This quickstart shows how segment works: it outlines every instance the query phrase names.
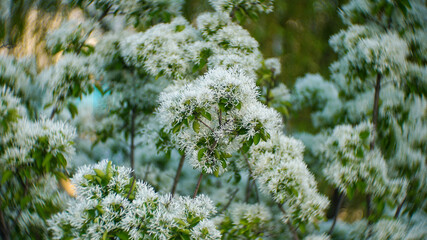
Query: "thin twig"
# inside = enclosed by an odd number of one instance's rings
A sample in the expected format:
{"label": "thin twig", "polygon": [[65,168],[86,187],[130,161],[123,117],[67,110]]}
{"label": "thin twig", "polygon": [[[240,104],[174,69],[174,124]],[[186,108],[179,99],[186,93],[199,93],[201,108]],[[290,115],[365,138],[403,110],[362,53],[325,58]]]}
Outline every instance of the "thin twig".
{"label": "thin twig", "polygon": [[[8,227],[5,219],[3,215],[3,211],[0,210],[0,222],[1,226],[0,231],[2,238],[4,238],[4,240],[10,240],[10,234],[9,227]],[[1,208],[1,204],[0,206]]]}
{"label": "thin twig", "polygon": [[149,163],[146,168],[145,175],[144,173],[143,181],[146,182],[148,177],[148,173],[149,173],[151,167],[151,163]]}
{"label": "thin twig", "polygon": [[200,119],[198,118],[195,119],[204,125],[213,132],[214,132],[214,130]]}
{"label": "thin twig", "polygon": [[237,193],[239,190],[237,187],[231,194],[229,200],[225,206],[216,214],[219,215],[225,211],[230,206],[232,201],[235,197]]}
{"label": "thin twig", "polygon": [[54,106],[51,113],[50,117],[51,121],[54,117],[57,111],[57,107],[55,106]]}
{"label": "thin twig", "polygon": [[174,180],[171,192],[171,194],[173,197],[176,190],[177,185],[180,177],[182,168],[184,163],[185,157],[185,152],[181,157],[177,170]]}
{"label": "thin twig", "polygon": [[344,192],[341,192],[339,196],[338,205],[337,205],[333,220],[332,224],[328,233],[328,235],[331,235],[333,232],[336,222],[339,212],[340,209],[344,199]]}
{"label": "thin twig", "polygon": [[135,146],[134,142],[135,138],[135,117],[136,119],[135,107],[132,107],[131,112],[131,124],[130,131],[131,135],[130,152],[130,163],[132,171],[132,176],[136,177],[135,176],[135,171],[134,165],[135,159],[134,152]]}
{"label": "thin twig", "polygon": [[401,203],[399,205],[395,213],[394,217],[396,220],[399,216],[402,208],[407,198],[407,196],[405,196],[405,197]]}
{"label": "thin twig", "polygon": [[[299,238],[296,230],[293,226],[289,220],[287,220],[286,223],[291,231],[294,240],[299,240]],[[282,213],[286,216],[287,215],[285,210],[283,209],[282,205],[278,204],[277,205]]]}
{"label": "thin twig", "polygon": [[249,199],[251,186],[250,185],[251,179],[252,181],[252,182],[255,187],[255,191],[257,202],[259,202],[259,198],[258,189],[255,179],[253,175],[252,169],[249,162],[248,158],[246,154],[243,154],[243,156],[248,167],[249,174],[248,183],[246,190],[246,197],[245,199],[247,203]]}
{"label": "thin twig", "polygon": [[199,189],[201,181],[203,176],[203,172],[201,172],[199,176],[197,184],[193,195],[193,200],[197,195],[197,193]]}
{"label": "thin twig", "polygon": [[375,146],[375,135],[377,131],[378,120],[379,104],[379,98],[380,94],[381,82],[382,75],[378,73],[377,75],[376,82],[374,99],[373,112],[373,116],[372,120],[374,129],[374,134],[372,140],[370,144],[370,150],[373,150]]}

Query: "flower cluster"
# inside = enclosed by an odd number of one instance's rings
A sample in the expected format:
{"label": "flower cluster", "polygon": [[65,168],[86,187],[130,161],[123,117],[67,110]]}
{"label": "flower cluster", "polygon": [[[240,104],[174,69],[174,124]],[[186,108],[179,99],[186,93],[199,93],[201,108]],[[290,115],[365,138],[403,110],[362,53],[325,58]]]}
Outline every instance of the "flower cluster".
{"label": "flower cluster", "polygon": [[254,176],[260,184],[260,187],[267,193],[271,194],[276,202],[284,205],[286,213],[286,218],[298,223],[303,224],[307,222],[313,222],[323,217],[323,213],[328,205],[328,200],[317,192],[317,188],[315,180],[303,160],[304,145],[300,141],[281,135],[273,135],[269,141],[261,143],[250,150],[251,156],[249,160]]}
{"label": "flower cluster", "polygon": [[62,122],[56,122],[43,118],[37,122],[33,122],[24,118],[14,123],[10,131],[1,136],[2,143],[6,145],[4,153],[0,158],[0,164],[4,166],[15,167],[20,165],[24,165],[28,163],[33,163],[40,167],[45,167],[48,169],[52,169],[58,165],[63,166],[67,166],[67,160],[70,160],[74,153],[73,140],[75,136],[75,129],[67,124]]}
{"label": "flower cluster", "polygon": [[192,45],[201,38],[198,33],[183,17],[176,17],[173,21],[156,25],[144,32],[131,35],[121,42],[120,48],[125,59],[128,64],[138,67],[142,66],[149,73],[154,76],[166,75],[171,78],[181,78],[192,73],[192,56],[195,55]]}
{"label": "flower cluster", "polygon": [[61,51],[68,52],[81,51],[85,44],[85,42],[94,28],[94,23],[87,21],[80,23],[75,20],[68,20],[70,21],[63,22],[59,28],[54,31],[48,33],[46,37],[46,47],[54,54],[55,54]]}
{"label": "flower cluster", "polygon": [[261,238],[267,234],[271,229],[271,225],[272,217],[270,211],[264,206],[260,204],[255,204],[235,203],[230,206],[230,210],[214,219],[222,233],[222,239],[257,239]]}
{"label": "flower cluster", "polygon": [[325,234],[319,235],[310,235],[305,237],[304,240],[330,240],[330,236],[328,236],[328,235],[324,233]]}
{"label": "flower cluster", "polygon": [[[377,34],[377,29],[364,26],[360,26],[356,25],[333,36],[330,41],[331,45],[337,53],[341,55],[340,59],[331,66],[332,71],[336,74],[343,74],[351,79],[360,77],[361,74],[368,77],[374,74],[380,74],[384,77],[399,84],[401,80],[401,74],[407,71],[407,63],[406,58],[409,52],[407,43],[395,32],[388,32],[381,34]],[[365,80],[362,76],[361,81]]]}
{"label": "flower cluster", "polygon": [[176,85],[161,94],[158,114],[162,122],[173,134],[173,138],[180,149],[184,150],[193,167],[208,173],[215,173],[216,175],[225,171],[228,164],[228,159],[232,153],[240,149],[246,152],[253,143],[257,144],[262,140],[267,140],[272,132],[277,132],[281,125],[281,120],[277,112],[266,107],[257,100],[257,89],[253,79],[247,76],[243,71],[236,69],[227,70],[222,68],[216,68],[191,83],[182,86]]}
{"label": "flower cluster", "polygon": [[330,124],[334,122],[334,117],[338,115],[342,104],[339,98],[339,93],[335,86],[331,83],[326,81],[318,74],[307,74],[303,78],[299,78],[296,83],[294,87],[295,88],[292,97],[292,101],[294,109],[300,109],[307,106],[312,107],[316,110],[312,115],[312,121],[315,126],[321,126],[326,124]]}
{"label": "flower cluster", "polygon": [[47,85],[47,90],[52,92],[52,103],[56,104],[56,107],[60,109],[66,100],[70,97],[81,97],[85,94],[91,93],[93,91],[93,87],[90,81],[94,72],[96,71],[91,64],[90,59],[86,57],[73,54],[66,54],[54,65],[53,65],[41,72],[38,76],[39,80]]}
{"label": "flower cluster", "polygon": [[10,90],[5,86],[3,86],[0,90],[0,117],[1,115],[0,122],[0,129],[2,130],[2,134],[6,133],[9,129],[11,124],[17,121],[20,116],[24,116],[25,112],[25,111],[24,107],[20,104],[20,100],[14,96]]}
{"label": "flower cluster", "polygon": [[388,191],[393,192],[399,192],[402,194],[401,188],[405,189],[406,182],[392,181],[387,177],[387,165],[378,149],[370,150],[370,143],[373,137],[372,130],[372,125],[368,123],[362,123],[354,127],[347,125],[340,125],[335,128],[332,134],[326,141],[323,152],[327,162],[324,172],[326,179],[339,188],[343,192],[351,197],[356,188],[366,193],[370,193],[374,196],[379,197],[384,196]]}
{"label": "flower cluster", "polygon": [[210,3],[214,9],[218,12],[225,12],[229,14],[237,10],[242,9],[241,11],[261,13],[269,13],[273,11],[273,0],[209,0]]}
{"label": "flower cluster", "polygon": [[274,77],[275,77],[281,74],[281,64],[279,59],[277,58],[267,58],[269,59],[265,59],[264,64],[267,69],[271,70],[271,73],[272,71]]}
{"label": "flower cluster", "polygon": [[20,97],[21,104],[26,106],[30,114],[40,109],[43,101],[43,84],[39,81],[37,81],[37,66],[34,58],[29,57],[21,58],[17,58],[10,56],[0,55],[0,87],[5,86],[16,96]]}
{"label": "flower cluster", "polygon": [[123,0],[121,1],[117,1],[118,7],[125,15],[126,19],[136,27],[149,25],[154,22],[163,21],[169,21],[171,17],[178,16],[181,14],[182,7],[185,1],[183,0],[147,0],[143,1],[139,0]]}
{"label": "flower cluster", "polygon": [[113,166],[109,161],[105,160],[95,165],[81,167],[71,181],[76,188],[76,199],[70,202],[67,210],[52,217],[48,222],[54,239],[74,238],[89,239],[104,239],[108,237],[117,237],[121,239],[139,239],[143,238],[166,239],[180,238],[187,239],[218,239],[222,236],[209,218],[215,211],[213,204],[208,197],[201,195],[194,199],[187,197],[172,197],[168,195],[160,195],[145,183],[130,177],[131,172],[130,168]]}

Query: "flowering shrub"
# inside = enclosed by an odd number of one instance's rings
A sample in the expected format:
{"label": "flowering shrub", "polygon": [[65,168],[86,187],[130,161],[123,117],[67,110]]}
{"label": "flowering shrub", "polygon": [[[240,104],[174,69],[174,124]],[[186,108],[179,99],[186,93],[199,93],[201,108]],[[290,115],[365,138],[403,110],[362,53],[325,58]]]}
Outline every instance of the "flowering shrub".
{"label": "flowering shrub", "polygon": [[[427,192],[426,143],[427,136],[426,29],[427,8],[424,0],[352,0],[341,7],[340,13],[346,28],[331,37],[329,42],[338,59],[330,66],[330,78],[311,73],[297,79],[292,89],[281,82],[282,64],[277,57],[267,58],[260,52],[260,44],[244,26],[245,21],[273,11],[273,0],[210,0],[211,10],[186,19],[182,13],[183,0],[67,0],[62,7],[80,15],[78,19],[65,19],[60,26],[46,35],[46,48],[52,64],[40,67],[37,58],[0,57],[0,235],[2,239],[323,239],[425,239]],[[303,128],[309,132],[295,133],[293,118],[299,114],[311,116],[312,125]],[[359,217],[350,223],[344,220],[353,209]],[[0,20],[10,14],[0,9]],[[70,196],[66,195],[62,188],[70,190]],[[16,2],[10,0],[11,10]],[[348,204],[344,212],[341,204]]]}

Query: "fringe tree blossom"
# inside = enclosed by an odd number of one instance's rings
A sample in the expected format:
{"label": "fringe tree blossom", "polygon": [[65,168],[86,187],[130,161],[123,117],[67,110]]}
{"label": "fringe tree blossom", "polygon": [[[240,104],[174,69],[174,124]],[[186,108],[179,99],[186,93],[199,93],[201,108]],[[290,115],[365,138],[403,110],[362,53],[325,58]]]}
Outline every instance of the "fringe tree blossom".
{"label": "fringe tree blossom", "polygon": [[304,145],[300,141],[281,135],[276,134],[268,141],[252,147],[251,152],[251,157],[249,160],[254,176],[260,184],[260,188],[266,192],[272,195],[274,200],[279,204],[284,204],[286,215],[286,219],[290,219],[295,222],[302,225],[307,222],[314,222],[323,217],[323,213],[328,205],[328,200],[317,192],[317,186],[314,178],[308,170],[306,165],[303,160]]}
{"label": "fringe tree blossom", "polygon": [[292,101],[294,109],[300,109],[308,106],[312,107],[316,110],[312,115],[312,119],[313,125],[318,127],[329,124],[334,123],[335,117],[339,114],[342,104],[339,98],[339,93],[335,86],[331,83],[326,81],[318,74],[307,74],[302,78],[297,79],[292,97]]}
{"label": "fringe tree blossom", "polygon": [[[31,201],[29,201],[25,207],[19,210],[16,207],[12,208],[6,208],[5,211],[6,215],[10,218],[10,223],[16,224],[20,232],[15,236],[19,236],[19,239],[27,239],[22,235],[28,234],[37,229],[38,234],[33,234],[32,237],[38,236],[42,239],[49,239],[48,228],[46,218],[56,213],[64,208],[70,197],[58,185],[57,179],[51,176],[46,177],[41,177],[37,184],[30,188],[27,198],[31,195]],[[9,196],[9,192],[4,195],[8,199],[13,199],[14,196]],[[19,188],[19,184],[15,182],[12,187]],[[6,192],[3,190],[2,194]]]}
{"label": "fringe tree blossom", "polygon": [[324,155],[328,163],[324,171],[327,180],[336,186],[351,198],[356,188],[360,191],[371,194],[376,197],[381,197],[388,193],[400,193],[399,199],[404,199],[402,195],[407,184],[405,181],[401,182],[397,180],[390,180],[387,175],[387,165],[378,149],[370,150],[369,144],[372,140],[373,135],[372,130],[372,126],[368,123],[362,123],[354,127],[347,125],[342,125],[335,127],[333,134],[326,140],[324,151]]}
{"label": "fringe tree blossom", "polygon": [[221,28],[213,34],[206,37],[206,41],[212,46],[211,50],[212,54],[208,59],[208,67],[211,68],[221,66],[226,68],[237,67],[245,70],[249,73],[251,73],[255,70],[261,67],[262,56],[258,49],[259,45],[255,39],[251,37],[248,31],[244,29],[239,25],[232,23]]}
{"label": "fringe tree blossom", "polygon": [[310,235],[305,237],[304,240],[329,240],[331,239],[329,235],[328,237],[328,235],[324,233],[325,234],[319,235]]}
{"label": "fringe tree blossom", "polygon": [[204,38],[208,38],[217,32],[217,31],[231,23],[231,18],[227,14],[219,12],[206,12],[197,16],[196,20],[196,24],[197,28],[201,33]]}
{"label": "fringe tree blossom", "polygon": [[163,21],[167,22],[173,17],[181,15],[182,7],[186,1],[182,0],[143,0],[145,1],[137,0],[122,0],[117,2],[119,8],[125,15],[126,19],[136,27],[149,25],[154,22]]}
{"label": "fringe tree blossom", "polygon": [[281,64],[279,59],[277,58],[271,58],[264,60],[264,63],[266,68],[271,70],[273,74],[274,77],[276,77],[281,74]]}
{"label": "fringe tree blossom", "polygon": [[76,199],[70,202],[67,210],[52,217],[49,221],[49,227],[53,235],[53,239],[73,238],[86,239],[103,239],[113,237],[117,237],[121,239],[140,239],[144,238],[165,239],[181,238],[188,239],[218,239],[222,236],[209,218],[215,213],[215,209],[210,199],[202,194],[193,200],[188,197],[172,197],[168,195],[160,195],[145,183],[130,177],[131,169],[112,165],[109,161],[105,160],[95,165],[81,167],[72,180],[76,190]]}
{"label": "fringe tree blossom", "polygon": [[46,37],[46,47],[50,50],[53,55],[61,51],[67,52],[71,52],[80,51],[84,46],[87,39],[94,28],[94,23],[90,21],[85,21],[81,23],[75,20],[68,20],[70,21],[63,22],[59,28],[53,31],[48,33]]}
{"label": "fringe tree blossom", "polygon": [[[54,122],[45,118],[43,118],[36,122],[32,122],[24,118],[17,121],[9,132],[4,133],[1,139],[3,143],[7,146],[4,150],[4,152],[0,158],[2,165],[7,165],[15,167],[21,165],[31,163],[37,164],[38,167],[47,167],[48,169],[61,165],[67,166],[66,159],[70,159],[74,154],[73,140],[75,136],[75,129],[67,124],[60,122]],[[49,153],[51,159],[44,160],[45,156],[37,156],[37,151]]]}
{"label": "fringe tree blossom", "polygon": [[[19,117],[24,115],[25,113],[25,109],[21,104],[19,98],[15,97],[9,89],[5,86],[3,86],[0,90],[0,110],[1,122],[0,127],[2,134],[8,132],[12,124],[17,121]],[[3,138],[1,138],[1,143],[3,143]]]}
{"label": "fringe tree blossom", "polygon": [[269,13],[273,11],[273,0],[209,0],[210,3],[213,8],[218,12],[225,12],[229,14],[233,12],[237,8],[242,8],[241,12],[242,11],[258,13]]}
{"label": "fringe tree blossom", "polygon": [[37,80],[37,67],[35,59],[31,57],[17,58],[10,56],[0,55],[0,87],[6,86],[15,96],[19,97],[21,104],[27,108],[28,113],[31,117],[36,111],[40,109],[43,104],[43,84]]}
{"label": "fringe tree blossom", "polygon": [[0,92],[0,117],[1,129],[0,144],[0,168],[1,184],[0,184],[2,227],[7,227],[7,232],[15,238],[25,239],[29,236],[42,239],[47,238],[46,219],[61,208],[66,198],[64,193],[59,193],[55,178],[65,178],[63,171],[74,154],[73,140],[75,136],[75,129],[67,124],[50,120],[43,118],[35,122],[27,119],[26,112],[20,103],[20,99],[14,96],[4,85]]}
{"label": "fringe tree blossom", "polygon": [[93,92],[93,87],[90,83],[92,76],[96,71],[91,64],[89,58],[73,54],[66,54],[54,65],[51,66],[39,74],[38,78],[47,86],[47,90],[52,91],[52,104],[55,104],[55,108],[61,109],[66,100],[70,97],[77,97],[81,98],[83,94],[87,94]]}
{"label": "fringe tree blossom", "polygon": [[385,219],[378,221],[375,225],[372,230],[373,233],[371,237],[374,239],[383,240],[395,240],[404,239],[407,235],[407,228],[406,224],[402,224],[399,220],[390,220]]}
{"label": "fringe tree blossom", "polygon": [[272,220],[272,216],[269,210],[264,206],[260,204],[233,203],[227,212],[213,219],[214,220],[222,233],[222,239],[260,239],[267,234],[272,230],[271,222]]}
{"label": "fringe tree blossom", "polygon": [[158,111],[158,116],[167,129],[172,132],[173,138],[179,148],[185,151],[192,166],[204,172],[218,174],[224,172],[228,164],[228,159],[232,153],[240,149],[247,152],[252,143],[258,144],[261,139],[267,140],[271,133],[278,131],[281,125],[280,117],[275,111],[261,104],[257,99],[257,90],[254,80],[247,76],[243,71],[236,69],[227,70],[222,68],[216,68],[191,83],[181,86],[174,86],[160,95],[160,107]]}
{"label": "fringe tree blossom", "polygon": [[157,24],[143,33],[137,33],[128,37],[121,43],[120,48],[125,59],[128,64],[136,66],[142,66],[149,73],[154,76],[165,75],[170,78],[178,77],[179,79],[192,73],[192,57],[194,54],[191,45],[200,39],[199,33],[193,28],[189,24],[183,17],[177,17],[172,22],[168,23]]}
{"label": "fringe tree blossom", "polygon": [[342,73],[346,76],[351,79],[355,76],[357,77],[362,76],[361,81],[365,80],[364,76],[368,77],[374,74],[380,74],[389,80],[400,84],[401,79],[400,77],[402,72],[406,72],[407,66],[406,58],[409,54],[407,43],[395,32],[389,32],[381,34],[377,34],[375,29],[364,26],[358,26],[356,25],[347,30],[341,32],[331,38],[330,43],[334,50],[340,54],[341,58],[331,66],[332,71],[338,74]]}

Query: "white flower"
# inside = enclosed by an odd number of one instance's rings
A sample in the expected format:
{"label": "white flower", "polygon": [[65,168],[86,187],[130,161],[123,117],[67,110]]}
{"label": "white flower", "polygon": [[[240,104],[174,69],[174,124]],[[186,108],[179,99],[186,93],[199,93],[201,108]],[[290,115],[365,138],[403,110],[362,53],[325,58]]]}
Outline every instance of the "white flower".
{"label": "white flower", "polygon": [[269,141],[261,143],[259,145],[252,147],[251,152],[250,165],[253,170],[253,174],[260,184],[261,189],[272,195],[275,201],[280,204],[284,204],[287,214],[286,218],[303,222],[312,222],[322,217],[324,211],[328,205],[328,200],[317,192],[316,182],[314,178],[308,170],[303,160],[304,145],[300,141],[281,135],[274,134]]}
{"label": "white flower", "polygon": [[173,139],[178,147],[186,151],[187,157],[194,168],[200,169],[208,173],[221,172],[226,171],[227,161],[224,154],[230,154],[242,147],[242,142],[255,138],[259,141],[261,137],[266,140],[270,133],[277,131],[281,126],[281,119],[277,112],[264,106],[256,99],[258,94],[254,80],[247,76],[245,72],[235,69],[228,70],[221,68],[216,68],[192,82],[183,86],[175,85],[160,95],[160,107],[158,111],[158,116],[167,129],[173,132]]}
{"label": "white flower", "polygon": [[192,72],[192,60],[191,56],[194,56],[192,44],[200,39],[199,33],[182,17],[176,17],[172,22],[157,24],[143,33],[137,33],[128,37],[120,43],[121,52],[128,64],[138,67],[143,66],[145,70],[153,76],[164,75],[171,78],[181,78]]}
{"label": "white flower", "polygon": [[213,8],[218,12],[225,12],[229,14],[233,11],[233,9],[237,7],[241,7],[247,11],[253,11],[258,12],[269,13],[273,11],[273,0],[220,0],[209,0],[210,3]]}
{"label": "white flower", "polygon": [[296,109],[300,109],[304,107],[310,106],[317,110],[312,115],[312,121],[315,126],[320,126],[334,122],[334,117],[339,114],[342,104],[339,98],[338,90],[336,88],[332,83],[326,81],[318,74],[307,74],[302,78],[297,79],[292,96],[293,107]]}
{"label": "white flower", "polygon": [[273,76],[277,77],[276,76],[280,75],[281,71],[281,64],[279,59],[277,58],[268,58],[270,59],[266,59],[264,62],[266,68],[272,71],[273,75]]}
{"label": "white flower", "polygon": [[209,218],[215,212],[215,208],[211,200],[204,195],[200,195],[194,199],[187,197],[173,197],[169,194],[161,195],[155,192],[153,188],[140,181],[135,181],[130,177],[131,169],[115,166],[105,160],[97,164],[80,168],[72,180],[76,187],[76,199],[71,202],[66,210],[53,216],[48,222],[49,228],[53,233],[53,239],[62,239],[68,237],[88,239],[100,239],[104,234],[122,232],[132,239],[140,239],[144,236],[149,236],[159,239],[169,239],[180,234],[184,237],[199,236],[209,239],[220,239],[220,233]]}

